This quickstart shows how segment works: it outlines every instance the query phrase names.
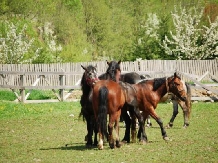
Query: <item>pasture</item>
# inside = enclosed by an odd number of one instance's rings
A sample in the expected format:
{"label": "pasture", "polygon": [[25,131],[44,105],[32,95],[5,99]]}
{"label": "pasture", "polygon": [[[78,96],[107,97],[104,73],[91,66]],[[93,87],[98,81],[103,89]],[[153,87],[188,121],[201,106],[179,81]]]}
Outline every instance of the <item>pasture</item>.
{"label": "pasture", "polygon": [[[162,139],[160,129],[156,122],[152,119],[153,128],[146,128],[149,142],[145,145],[134,143],[127,144],[113,150],[107,144],[103,150],[98,150],[97,147],[88,149],[85,147],[84,136],[87,134],[85,122],[79,116],[80,110],[80,106],[79,102],[63,102],[55,103],[33,104],[26,104],[1,101],[0,106],[0,162],[43,162],[47,163],[64,162],[87,163],[98,162],[112,163],[153,162],[218,162],[218,103],[193,103],[191,116],[190,125],[186,130],[182,128],[183,122],[183,118],[181,110],[174,122],[174,128],[165,130],[172,141],[166,142]],[[162,118],[165,126],[168,122],[172,113],[172,104],[168,103],[160,103],[157,108],[157,112]],[[120,123],[120,137],[122,140],[124,133],[124,128],[123,123]]]}

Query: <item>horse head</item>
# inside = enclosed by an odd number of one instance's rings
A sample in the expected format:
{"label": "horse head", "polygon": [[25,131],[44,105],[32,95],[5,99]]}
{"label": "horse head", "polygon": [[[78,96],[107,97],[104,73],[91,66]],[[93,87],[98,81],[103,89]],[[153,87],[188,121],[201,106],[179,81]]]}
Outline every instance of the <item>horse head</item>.
{"label": "horse head", "polygon": [[106,72],[107,75],[109,79],[114,81],[117,82],[120,80],[121,71],[120,66],[121,61],[115,62],[117,61],[113,61],[109,62],[107,61],[108,66],[109,66]]}
{"label": "horse head", "polygon": [[175,72],[173,76],[168,78],[167,80],[168,84],[167,82],[168,86],[168,91],[173,93],[175,95],[180,99],[183,101],[185,101],[187,97],[187,92],[185,83],[182,79],[181,81],[180,75],[179,77],[178,74]]}
{"label": "horse head", "polygon": [[85,71],[83,76],[87,84],[91,87],[98,81],[99,81],[97,74],[97,65],[95,66],[90,65],[86,67],[85,67],[81,65],[81,66]]}

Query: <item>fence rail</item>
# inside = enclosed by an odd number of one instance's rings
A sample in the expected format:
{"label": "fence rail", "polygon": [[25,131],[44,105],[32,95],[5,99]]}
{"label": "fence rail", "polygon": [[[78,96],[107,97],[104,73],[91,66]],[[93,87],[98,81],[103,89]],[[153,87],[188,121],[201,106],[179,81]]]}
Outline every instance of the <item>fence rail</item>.
{"label": "fence rail", "polygon": [[[46,64],[0,64],[0,88],[10,88],[14,92],[20,102],[25,102],[29,95],[25,95],[25,90],[28,89],[30,90],[35,89],[51,89],[57,96],[59,101],[64,101],[73,89],[80,89],[79,82],[81,78],[84,71],[81,67],[81,65],[85,66],[90,65],[97,65],[99,75],[107,70],[107,65],[105,61],[103,62],[92,62],[70,63]],[[175,60],[141,60],[143,61],[127,62],[122,62],[121,67],[122,73],[131,72],[136,72],[142,75],[149,75],[154,78],[159,77],[170,76],[176,71],[182,72],[181,77],[186,81],[191,81],[200,84],[199,81],[210,81],[214,78],[218,82],[218,60],[189,60],[185,61]],[[15,89],[21,89],[20,96],[16,94]],[[69,93],[65,97],[63,91],[68,89]],[[60,91],[57,95],[55,89]],[[206,85],[205,88],[209,88]]]}
{"label": "fence rail", "polygon": [[[97,65],[99,75],[105,72],[107,68],[106,60],[99,62],[91,62],[69,63],[42,64],[0,64],[0,71],[3,72],[11,72],[11,73],[3,75],[0,74],[3,78],[0,78],[0,85],[4,85],[5,81],[3,77],[7,77],[8,81],[7,80],[8,84],[13,85],[19,85],[19,80],[20,82],[19,76],[14,75],[18,72],[23,72],[25,75],[27,85],[31,85],[38,77],[39,74],[45,76],[47,82],[55,86],[59,84],[59,80],[57,75],[54,74],[62,72],[65,76],[66,74],[65,85],[75,85],[79,79],[81,79],[82,75],[84,71],[81,67],[81,65]],[[153,77],[161,77],[169,75],[164,72],[171,72],[176,70],[184,73],[193,74],[194,77],[202,76],[204,74],[208,71],[212,75],[218,77],[218,60],[140,60],[142,61],[126,62],[121,62],[121,68],[122,72],[132,72],[132,71],[141,73],[141,72],[150,74]],[[41,80],[38,84],[40,86],[46,85],[45,80]],[[210,80],[210,76],[204,78],[204,80]],[[30,75],[28,74],[34,72],[35,74]],[[160,72],[155,74],[152,72]],[[54,75],[49,75],[52,73]]]}

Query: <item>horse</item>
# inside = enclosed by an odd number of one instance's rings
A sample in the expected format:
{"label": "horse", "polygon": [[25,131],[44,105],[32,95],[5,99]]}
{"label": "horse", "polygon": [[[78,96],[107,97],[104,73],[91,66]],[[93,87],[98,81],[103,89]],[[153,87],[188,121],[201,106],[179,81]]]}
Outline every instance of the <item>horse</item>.
{"label": "horse", "polygon": [[[107,133],[107,127],[109,136],[108,134],[109,145],[111,149],[115,148],[115,147],[119,148],[121,146],[119,138],[119,119],[121,114],[121,110],[126,101],[124,92],[121,87],[118,83],[111,80],[101,80],[95,84],[93,88],[93,96],[92,101],[93,109],[98,126],[99,139],[98,148],[98,149],[102,150],[103,148],[104,135]],[[109,119],[108,128],[107,126],[107,114],[109,114]],[[113,129],[115,129],[115,139],[114,141],[113,133]]]}
{"label": "horse", "polygon": [[[81,109],[80,116],[83,116],[83,119],[86,120],[87,129],[88,133],[85,138],[86,142],[86,146],[91,147],[89,146],[96,145],[97,145],[97,134],[95,134],[94,139],[94,143],[93,145],[92,135],[93,137],[93,132],[96,126],[93,112],[92,105],[90,98],[91,91],[94,84],[99,80],[97,74],[97,66],[94,66],[90,65],[86,67],[85,67],[81,65],[81,66],[85,71],[82,76],[81,82],[80,84],[82,92],[81,98],[80,101]],[[95,133],[97,132],[95,129]]]}
{"label": "horse", "polygon": [[[167,94],[159,101],[163,102],[167,100],[169,95],[169,97],[173,103],[173,114],[169,122],[166,127],[170,129],[173,125],[174,119],[175,119],[177,114],[178,114],[178,106],[179,104],[183,111],[184,123],[183,127],[185,128],[189,126],[189,120],[191,109],[191,91],[190,86],[186,83],[185,82],[187,96],[186,101],[182,101],[173,94],[167,95],[169,94]],[[123,110],[122,108],[121,116],[123,119],[125,123],[126,130],[125,131],[124,137],[121,142],[125,142],[129,143],[130,141],[130,127],[131,125],[132,141],[135,142],[136,128],[136,118],[131,107],[133,107],[134,106],[124,105]],[[148,75],[140,75],[135,72],[129,72],[131,73],[122,74],[120,79],[122,82],[126,82],[131,84],[135,84],[143,79],[152,78]],[[147,125],[148,127],[152,126],[151,122],[150,121],[150,116],[148,116],[147,119]],[[130,115],[128,115],[127,110],[128,110]],[[130,106],[130,110],[129,108]]]}
{"label": "horse", "polygon": [[[113,61],[109,62],[107,60],[108,67],[106,71],[106,73],[102,74],[102,77],[97,75],[97,66],[94,66],[90,65],[87,67],[81,66],[85,71],[83,74],[81,81],[81,85],[82,95],[80,101],[81,107],[81,111],[80,116],[83,116],[86,121],[87,125],[87,130],[88,132],[86,136],[85,135],[86,145],[87,147],[94,146],[92,145],[97,146],[98,142],[97,141],[97,133],[96,126],[97,128],[95,121],[91,98],[92,98],[92,88],[95,83],[100,79],[104,79],[118,81],[120,77],[120,65],[121,61],[115,62],[117,61]],[[93,142],[92,137],[93,135],[93,130],[95,134],[94,137],[94,145]]]}
{"label": "horse", "polygon": [[[164,140],[169,140],[169,138],[168,138],[161,119],[156,113],[155,110],[162,97],[168,92],[171,92],[182,101],[186,101],[187,95],[185,89],[185,84],[177,74],[176,71],[173,76],[166,78],[167,77],[161,78],[157,78],[148,80],[144,80],[136,84],[130,84],[121,82],[121,85],[123,89],[127,92],[126,94],[132,98],[136,98],[135,99],[136,102],[129,104],[134,107],[133,111],[139,121],[139,128],[138,137],[143,143],[147,142],[147,138],[146,134],[144,130],[144,122],[145,120],[148,116],[149,115],[154,118],[159,125],[160,127],[162,136]],[[129,90],[135,90],[135,95],[133,95],[132,91],[128,94]],[[140,111],[142,111],[142,116],[140,112]]]}

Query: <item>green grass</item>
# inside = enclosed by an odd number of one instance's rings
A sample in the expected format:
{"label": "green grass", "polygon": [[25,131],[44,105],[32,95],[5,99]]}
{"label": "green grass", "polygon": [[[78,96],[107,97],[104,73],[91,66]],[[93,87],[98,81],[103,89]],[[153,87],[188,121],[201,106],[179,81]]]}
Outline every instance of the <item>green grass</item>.
{"label": "green grass", "polygon": [[[0,102],[0,162],[38,162],[53,163],[68,162],[84,163],[99,162],[112,163],[153,162],[218,162],[218,118],[217,120],[218,107],[218,103],[194,103],[191,116],[190,126],[186,129],[182,129],[183,119],[181,112],[176,119],[172,129],[167,129],[167,134],[173,140],[167,143],[162,139],[159,127],[153,120],[153,128],[146,128],[149,141],[145,146],[138,143],[131,143],[127,145],[123,145],[120,149],[111,150],[107,144],[104,149],[100,151],[96,148],[87,149],[85,146],[84,137],[86,134],[86,126],[82,119],[78,118],[80,110],[80,106],[79,102],[63,102],[55,103],[33,104],[25,104],[9,102]],[[172,104],[159,104],[157,110],[158,114],[162,117],[165,126],[168,121],[172,112]],[[123,138],[124,132],[123,124],[120,122],[120,138]],[[71,116],[73,113],[74,117]]]}
{"label": "green grass", "polygon": [[[31,90],[26,90],[26,94],[29,93],[30,93],[30,94],[27,99],[28,100],[38,100],[53,99],[57,99],[56,95],[51,91],[49,90],[33,90],[29,91]],[[11,91],[4,89],[0,89],[0,100],[10,101],[14,101],[16,98],[15,94]],[[20,94],[19,90],[18,90],[15,92],[19,95]]]}

